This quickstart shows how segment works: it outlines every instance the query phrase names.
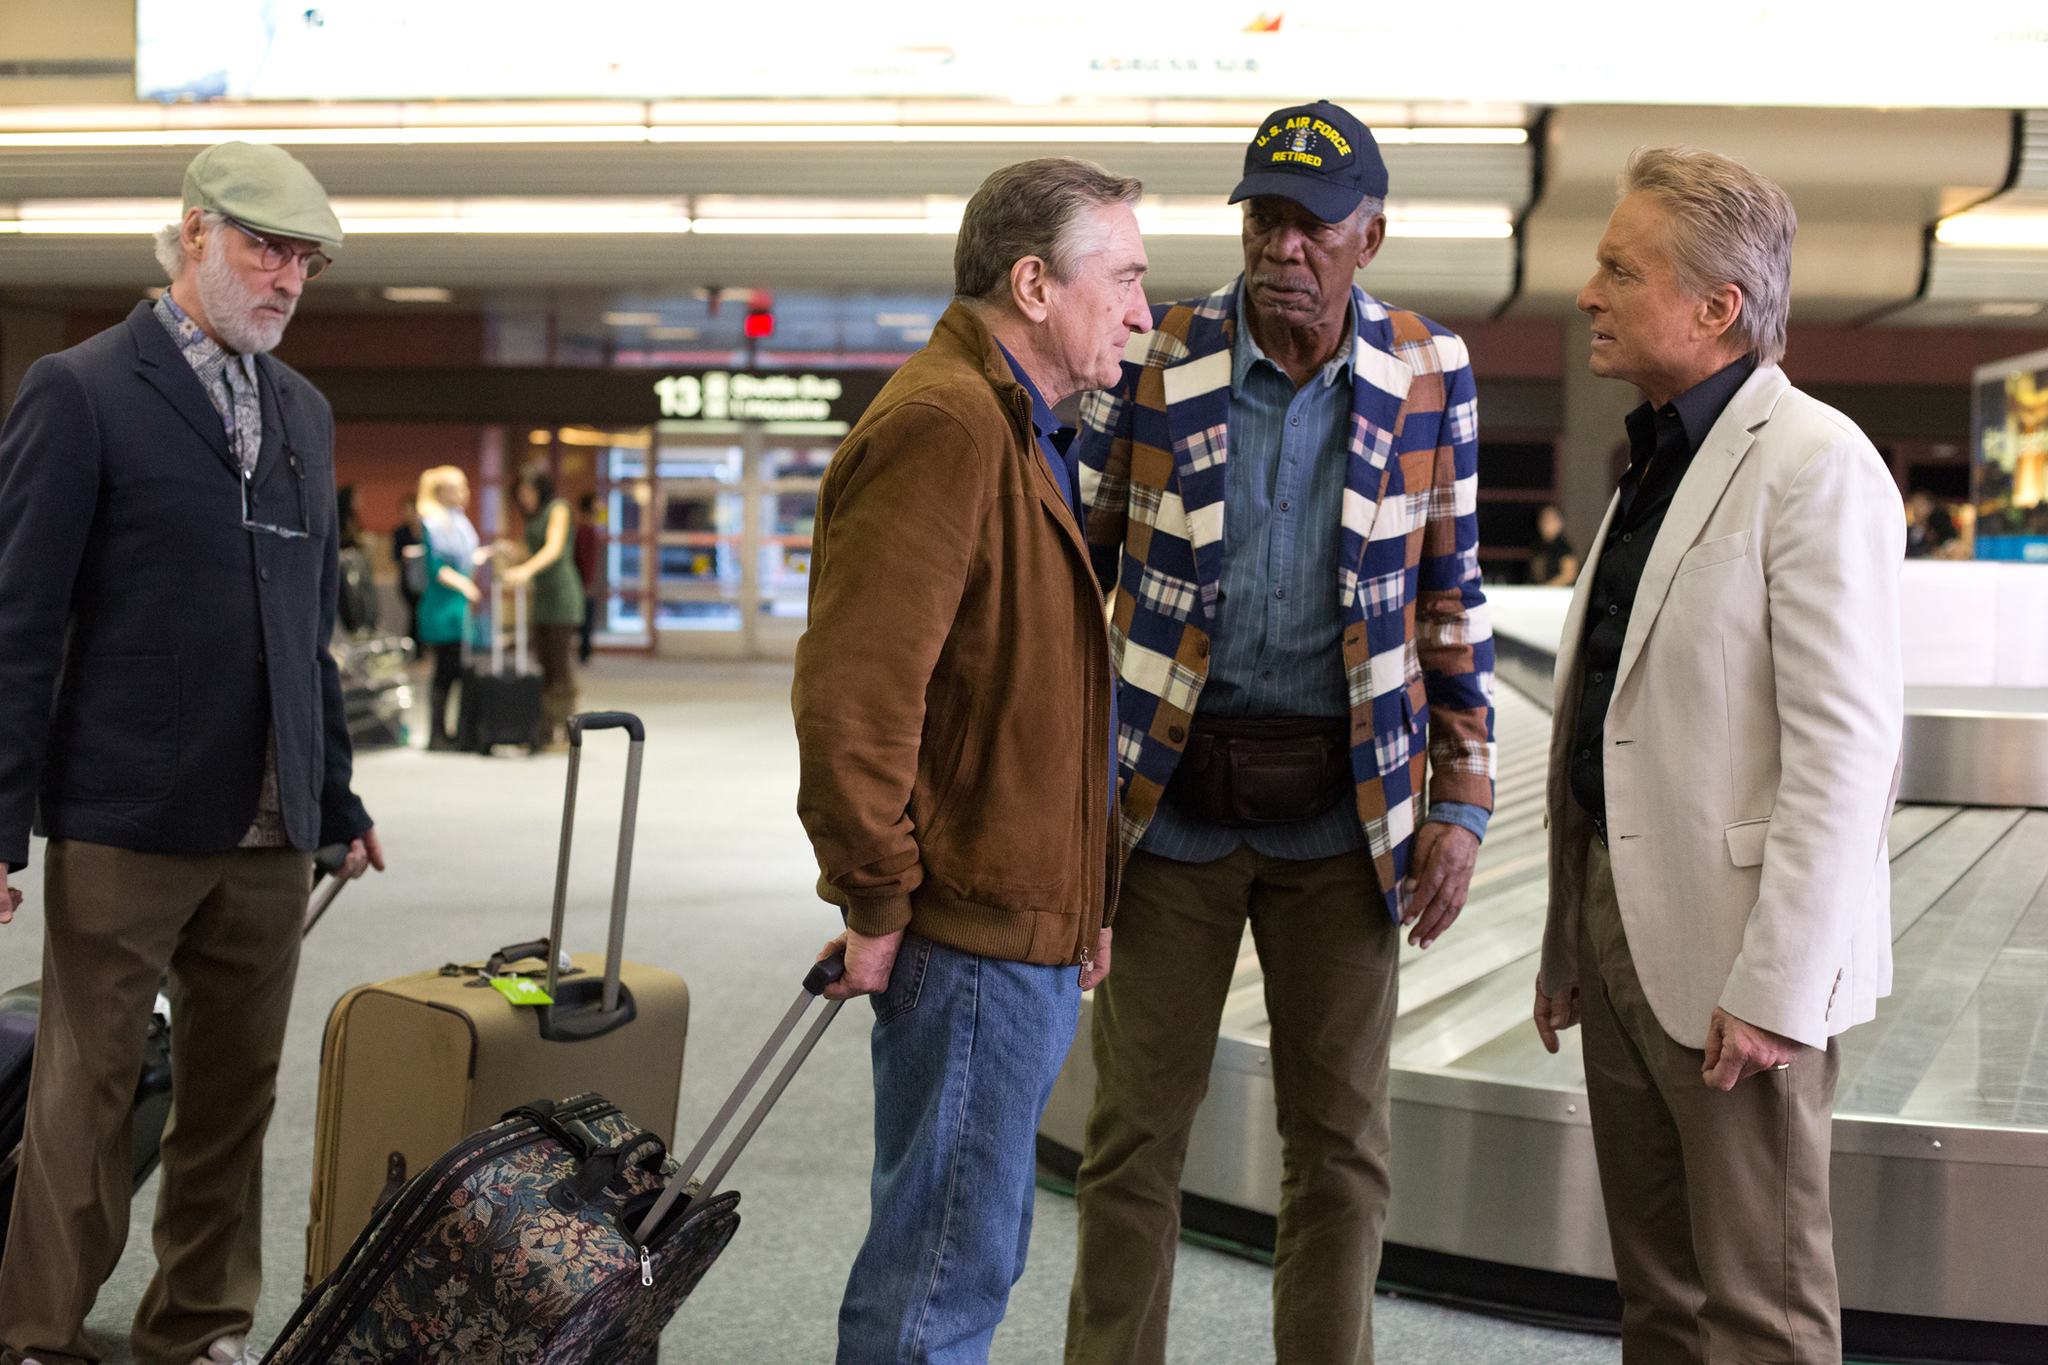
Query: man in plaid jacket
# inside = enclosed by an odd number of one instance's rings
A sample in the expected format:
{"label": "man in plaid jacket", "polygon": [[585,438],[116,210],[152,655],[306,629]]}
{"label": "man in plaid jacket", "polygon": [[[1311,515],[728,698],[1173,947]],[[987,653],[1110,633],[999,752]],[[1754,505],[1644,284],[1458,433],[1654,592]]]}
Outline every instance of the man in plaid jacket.
{"label": "man in plaid jacket", "polygon": [[1371,1299],[1389,1186],[1388,1068],[1401,924],[1426,948],[1461,910],[1493,797],[1492,648],[1476,558],[1476,393],[1463,342],[1431,321],[1383,306],[1350,282],[1384,240],[1387,174],[1370,131],[1340,107],[1324,102],[1272,114],[1246,153],[1243,277],[1206,298],[1154,310],[1154,332],[1132,340],[1119,386],[1084,400],[1079,452],[1095,568],[1110,593],[1111,639],[1120,666],[1118,746],[1126,868],[1116,929],[1117,970],[1094,992],[1092,1048],[1098,1079],[1077,1186],[1082,1233],[1065,1349],[1068,1362],[1163,1362],[1183,1158],[1247,922],[1264,968],[1285,1175],[1275,1258],[1275,1343],[1284,1363],[1371,1361]]}

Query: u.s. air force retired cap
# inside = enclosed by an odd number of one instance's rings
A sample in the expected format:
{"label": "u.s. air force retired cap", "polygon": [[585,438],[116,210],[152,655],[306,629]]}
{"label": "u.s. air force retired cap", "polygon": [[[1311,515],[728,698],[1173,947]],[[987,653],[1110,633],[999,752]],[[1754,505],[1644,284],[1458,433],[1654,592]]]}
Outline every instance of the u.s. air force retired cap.
{"label": "u.s. air force retired cap", "polygon": [[1275,195],[1295,200],[1324,222],[1336,222],[1348,217],[1365,197],[1386,198],[1389,174],[1371,130],[1342,107],[1326,100],[1276,111],[1266,119],[1246,150],[1244,177],[1230,196],[1231,204],[1256,196]]}
{"label": "u.s. air force retired cap", "polygon": [[344,233],[321,184],[306,167],[277,146],[230,140],[204,149],[192,161],[185,172],[183,202],[186,212],[195,207],[222,214],[251,229],[273,236],[310,240],[332,251],[341,248]]}

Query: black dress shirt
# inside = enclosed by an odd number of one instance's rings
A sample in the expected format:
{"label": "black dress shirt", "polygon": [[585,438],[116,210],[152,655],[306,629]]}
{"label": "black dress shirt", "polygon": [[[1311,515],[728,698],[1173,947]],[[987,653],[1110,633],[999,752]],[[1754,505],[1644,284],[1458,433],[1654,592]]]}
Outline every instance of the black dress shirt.
{"label": "black dress shirt", "polygon": [[1589,596],[1581,649],[1583,678],[1569,771],[1571,792],[1605,835],[1606,815],[1602,746],[1605,721],[1640,579],[1665,515],[1701,444],[1731,399],[1754,371],[1754,362],[1745,356],[1655,410],[1646,401],[1626,417],[1631,461],[1619,484],[1619,505],[1601,547]]}

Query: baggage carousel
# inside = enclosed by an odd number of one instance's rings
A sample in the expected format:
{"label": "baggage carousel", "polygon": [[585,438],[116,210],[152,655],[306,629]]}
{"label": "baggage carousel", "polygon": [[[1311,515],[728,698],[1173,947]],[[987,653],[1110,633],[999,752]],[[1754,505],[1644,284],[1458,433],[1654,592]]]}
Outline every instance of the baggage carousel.
{"label": "baggage carousel", "polygon": [[[1890,825],[1895,981],[1875,1020],[1843,1035],[1831,1188],[1846,1337],[1855,1358],[2048,1362],[2048,808],[2048,699],[2005,688],[2000,695],[1916,695],[1910,702],[1907,783]],[[1393,1193],[1381,1283],[1535,1318],[1607,1325],[1619,1316],[1575,1029],[1556,1057],[1544,1052],[1529,1021],[1548,881],[1542,803],[1550,718],[1545,706],[1550,657],[1540,628],[1505,640],[1498,693],[1498,801],[1463,917],[1430,951],[1402,947],[1399,1015],[1392,1042]],[[1269,1249],[1281,1180],[1262,976],[1247,934],[1228,999],[1207,1097],[1198,1115],[1182,1183],[1187,1227],[1251,1250]],[[1085,997],[1082,1027],[1041,1126],[1041,1156],[1054,1171],[1072,1174],[1094,1085]]]}

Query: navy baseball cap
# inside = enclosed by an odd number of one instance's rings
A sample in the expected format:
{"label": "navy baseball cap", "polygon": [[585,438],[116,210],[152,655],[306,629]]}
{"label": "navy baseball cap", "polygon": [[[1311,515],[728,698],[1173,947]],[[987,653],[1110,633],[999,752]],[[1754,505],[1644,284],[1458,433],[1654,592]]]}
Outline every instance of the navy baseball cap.
{"label": "navy baseball cap", "polygon": [[1325,223],[1346,219],[1367,195],[1384,200],[1388,191],[1388,172],[1372,132],[1345,109],[1326,100],[1276,111],[1266,119],[1245,153],[1244,176],[1230,196],[1230,203],[1268,194],[1294,199]]}

